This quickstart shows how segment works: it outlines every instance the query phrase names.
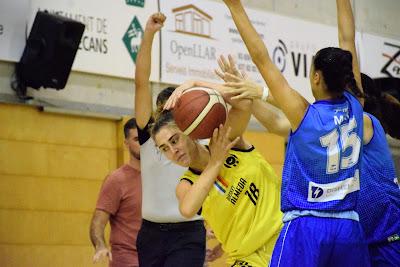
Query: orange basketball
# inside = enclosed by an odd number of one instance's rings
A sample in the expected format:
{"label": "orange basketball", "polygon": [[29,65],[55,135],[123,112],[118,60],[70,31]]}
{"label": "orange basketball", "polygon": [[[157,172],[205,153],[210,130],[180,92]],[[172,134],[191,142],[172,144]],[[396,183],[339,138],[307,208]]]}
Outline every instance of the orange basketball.
{"label": "orange basketball", "polygon": [[222,96],[215,90],[203,88],[192,88],[194,89],[187,90],[178,100],[173,110],[173,116],[178,127],[187,135],[194,139],[203,139],[210,138],[215,128],[216,128],[221,124],[225,123],[227,115],[227,106]]}

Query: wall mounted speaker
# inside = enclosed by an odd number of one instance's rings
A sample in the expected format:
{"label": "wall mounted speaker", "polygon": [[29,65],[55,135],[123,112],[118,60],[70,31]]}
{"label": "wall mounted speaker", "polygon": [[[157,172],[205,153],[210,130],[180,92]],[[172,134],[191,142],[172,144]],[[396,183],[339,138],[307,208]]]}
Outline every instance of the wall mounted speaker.
{"label": "wall mounted speaker", "polygon": [[76,53],[85,28],[85,25],[80,22],[56,15],[53,15],[46,12],[38,11],[37,13],[24,50],[21,58],[19,62],[16,66],[16,78],[24,87],[28,86],[37,89],[41,87],[58,89],[63,89],[67,82]]}

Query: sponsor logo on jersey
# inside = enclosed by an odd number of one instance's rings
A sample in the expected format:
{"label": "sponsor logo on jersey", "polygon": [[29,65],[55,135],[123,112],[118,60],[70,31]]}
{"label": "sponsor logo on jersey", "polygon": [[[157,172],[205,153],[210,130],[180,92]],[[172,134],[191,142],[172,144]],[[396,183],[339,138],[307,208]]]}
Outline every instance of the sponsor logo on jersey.
{"label": "sponsor logo on jersey", "polygon": [[244,178],[240,178],[239,182],[235,185],[231,186],[227,196],[226,199],[234,205],[235,205],[241,194],[244,190],[245,186],[246,186],[247,182]]}
{"label": "sponsor logo on jersey", "polygon": [[322,188],[313,186],[311,187],[312,193],[312,198],[318,198],[322,196],[324,192]]}
{"label": "sponsor logo on jersey", "polygon": [[215,188],[216,186],[217,191],[221,193],[221,194],[225,194],[226,191],[229,185],[229,184],[225,179],[220,176],[219,175],[214,183]]}
{"label": "sponsor logo on jersey", "polygon": [[224,164],[225,167],[229,168],[236,167],[239,163],[238,157],[236,155],[232,154],[230,154],[226,160]]}
{"label": "sponsor logo on jersey", "polygon": [[240,267],[244,266],[248,267],[252,267],[253,266],[248,263],[248,262],[241,260],[236,260],[234,264],[233,263],[232,267]]}
{"label": "sponsor logo on jersey", "polygon": [[345,198],[349,194],[356,191],[360,190],[359,174],[359,170],[356,170],[354,177],[348,178],[344,180],[332,183],[324,184],[319,184],[312,182],[309,183],[308,196],[308,202],[326,202],[336,200],[341,200]]}

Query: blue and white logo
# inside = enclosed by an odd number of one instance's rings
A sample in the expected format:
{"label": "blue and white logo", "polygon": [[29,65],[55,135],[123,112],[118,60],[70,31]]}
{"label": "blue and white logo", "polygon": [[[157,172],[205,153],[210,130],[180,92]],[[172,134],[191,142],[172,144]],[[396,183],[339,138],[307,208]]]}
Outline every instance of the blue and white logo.
{"label": "blue and white logo", "polygon": [[326,202],[336,200],[341,200],[345,198],[349,194],[356,191],[360,190],[359,175],[359,170],[355,170],[355,176],[347,179],[336,182],[325,184],[320,184],[309,181],[308,194],[307,201],[312,202]]}
{"label": "blue and white logo", "polygon": [[318,187],[312,186],[311,191],[312,189],[312,198],[316,199],[317,198],[321,197],[322,196],[324,192],[322,188]]}

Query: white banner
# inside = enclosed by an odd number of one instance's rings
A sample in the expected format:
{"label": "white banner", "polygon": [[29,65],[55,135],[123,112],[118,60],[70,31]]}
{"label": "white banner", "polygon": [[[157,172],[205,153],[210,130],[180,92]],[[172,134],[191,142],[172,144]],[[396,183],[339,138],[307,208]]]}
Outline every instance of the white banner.
{"label": "white banner", "polygon": [[[157,0],[87,0],[83,1],[75,0],[2,0],[0,6],[0,59],[19,61],[25,46],[25,29],[28,34],[37,11],[39,10],[67,17],[84,23],[86,27],[72,69],[78,71],[129,78],[134,78],[136,56],[148,17],[153,13],[158,11]],[[152,50],[152,71],[150,79],[154,81],[159,81],[159,43],[157,35]]]}
{"label": "white banner", "polygon": [[[190,79],[202,79],[212,81],[219,81],[213,70],[218,66],[216,60],[219,55],[232,54],[236,58],[239,68],[248,72],[253,79],[259,82],[263,81],[251,59],[226,6],[220,3],[202,0],[169,0],[160,2],[160,9],[167,17],[167,21],[162,33],[161,81],[168,83],[178,84]],[[313,101],[308,78],[313,55],[321,48],[328,46],[337,46],[337,28],[276,15],[270,13],[247,9],[248,14],[258,32],[267,45],[270,55],[281,70],[291,85],[310,101]]]}
{"label": "white banner", "polygon": [[400,78],[400,40],[396,40],[372,35],[370,34],[363,33],[361,43],[361,71],[373,78],[386,77],[391,77]]}
{"label": "white banner", "polygon": [[[83,1],[79,0],[32,0],[32,6],[31,21],[32,23],[37,10],[43,10],[77,20],[85,24],[86,26],[72,70],[129,78],[133,78],[135,69],[135,62],[137,53],[146,23],[149,16],[158,10],[157,1],[153,0],[87,0]],[[155,41],[153,45],[152,58],[152,64],[151,81],[159,81],[159,42]]]}
{"label": "white banner", "polygon": [[0,3],[0,59],[8,61],[19,61],[25,46],[26,34],[25,35],[28,13],[29,15],[29,8],[30,0],[1,0]]}

